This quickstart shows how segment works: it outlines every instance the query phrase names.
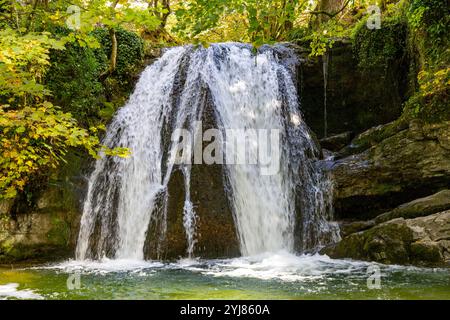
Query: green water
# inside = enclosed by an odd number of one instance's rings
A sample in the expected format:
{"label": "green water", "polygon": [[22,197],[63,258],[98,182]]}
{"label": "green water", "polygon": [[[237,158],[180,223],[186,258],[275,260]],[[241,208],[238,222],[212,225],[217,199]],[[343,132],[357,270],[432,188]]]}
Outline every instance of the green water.
{"label": "green water", "polygon": [[[120,261],[85,262],[69,261],[57,264],[14,269],[0,268],[0,299],[27,299],[31,298],[48,299],[450,299],[450,271],[445,269],[429,269],[397,266],[375,265],[361,262],[330,259],[324,256],[293,256],[286,254],[276,254],[256,257],[225,260],[201,261],[180,261],[176,263],[163,264],[158,262]],[[370,265],[380,269],[380,288],[368,287],[368,276],[367,269]],[[75,280],[79,278],[79,288]],[[375,283],[369,280],[369,285]]]}

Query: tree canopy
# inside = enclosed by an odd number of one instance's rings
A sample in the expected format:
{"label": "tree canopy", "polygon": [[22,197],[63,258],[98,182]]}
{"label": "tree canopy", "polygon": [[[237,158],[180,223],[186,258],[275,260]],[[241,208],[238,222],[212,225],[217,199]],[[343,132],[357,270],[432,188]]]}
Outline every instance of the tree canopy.
{"label": "tree canopy", "polygon": [[[98,114],[111,116],[117,106],[111,100],[115,88],[122,86],[127,75],[132,72],[131,63],[142,60],[145,47],[166,46],[193,43],[203,44],[230,41],[250,42],[256,47],[269,43],[289,41],[310,45],[312,55],[323,55],[338,38],[345,37],[353,40],[360,67],[370,67],[370,63],[383,63],[395,56],[395,44],[389,36],[400,37],[398,30],[407,30],[408,41],[404,42],[418,61],[416,73],[417,91],[405,105],[405,114],[432,118],[438,110],[448,110],[448,89],[450,81],[448,34],[450,11],[445,0],[379,0],[375,11],[370,0],[136,0],[0,0],[0,198],[11,198],[22,192],[27,184],[38,176],[47,175],[49,170],[58,166],[72,148],[82,148],[95,157],[101,155],[126,156],[130,152],[124,149],[110,150],[101,145],[99,138],[106,122],[93,117],[91,110],[99,107]],[[371,19],[379,19],[386,28],[379,32],[368,33],[367,23]],[[101,90],[109,98],[99,101],[98,95]],[[74,74],[76,67],[83,71]],[[375,42],[384,44],[374,47]]]}

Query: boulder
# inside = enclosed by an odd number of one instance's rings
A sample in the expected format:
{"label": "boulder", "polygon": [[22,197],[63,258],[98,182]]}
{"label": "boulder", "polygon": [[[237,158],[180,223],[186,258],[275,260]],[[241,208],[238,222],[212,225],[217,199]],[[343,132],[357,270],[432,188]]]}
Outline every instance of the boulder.
{"label": "boulder", "polygon": [[326,254],[333,258],[351,258],[360,260],[373,261],[389,264],[409,264],[421,266],[436,267],[434,266],[450,267],[450,210],[423,217],[412,219],[397,218],[378,225],[368,230],[363,231],[351,234],[338,243],[322,249],[321,253]]}
{"label": "boulder", "polygon": [[351,234],[359,232],[365,230],[369,229],[376,225],[375,221],[374,220],[370,220],[368,221],[351,221],[353,222],[344,221],[340,222],[339,225],[341,238],[343,238]]}
{"label": "boulder", "polygon": [[450,190],[443,190],[438,193],[403,204],[390,211],[384,213],[370,220],[364,221],[346,221],[344,220],[339,222],[341,238],[343,238],[353,233],[356,233],[370,228],[381,223],[397,218],[401,218],[410,219],[418,217],[425,216],[450,209]]}

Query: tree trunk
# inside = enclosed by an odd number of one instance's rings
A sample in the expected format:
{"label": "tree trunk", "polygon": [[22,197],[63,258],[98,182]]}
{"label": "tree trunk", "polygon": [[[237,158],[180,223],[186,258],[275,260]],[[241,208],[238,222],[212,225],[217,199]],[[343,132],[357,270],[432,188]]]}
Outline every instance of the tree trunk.
{"label": "tree trunk", "polygon": [[[167,20],[171,12],[170,4],[170,0],[152,0],[148,2],[148,7],[151,12],[160,20],[160,25],[154,30],[150,30],[144,29],[142,33],[142,37],[147,40],[154,41],[160,40],[169,41],[173,40],[167,32],[166,33],[165,27],[167,23]],[[162,14],[158,9],[158,5],[161,4],[161,7],[167,11]]]}
{"label": "tree trunk", "polygon": [[117,53],[117,49],[118,45],[117,44],[117,40],[116,33],[114,28],[111,28],[109,31],[110,36],[112,44],[112,49],[110,59],[110,73],[111,73],[116,69]]}
{"label": "tree trunk", "polygon": [[[114,72],[116,68],[117,54],[117,48],[118,48],[115,28],[111,26],[110,28],[109,26],[109,33],[112,45],[109,68],[103,73],[99,76],[101,81],[105,80],[108,76]],[[111,13],[113,14],[116,7],[119,1],[120,0],[116,0],[111,6]]]}

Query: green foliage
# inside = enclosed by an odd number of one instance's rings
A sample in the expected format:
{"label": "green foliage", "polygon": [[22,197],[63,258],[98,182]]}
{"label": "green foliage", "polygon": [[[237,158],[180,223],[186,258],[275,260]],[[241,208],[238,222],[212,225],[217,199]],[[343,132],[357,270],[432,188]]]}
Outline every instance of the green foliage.
{"label": "green foliage", "polygon": [[[130,75],[134,74],[139,66],[141,66],[144,56],[144,41],[136,33],[128,31],[122,28],[116,28],[116,34],[118,45],[118,51],[117,64],[114,72],[117,77],[122,80],[130,80]],[[110,55],[112,46],[108,30],[104,28],[98,28],[93,31],[93,34],[97,39],[101,45],[101,49],[96,52],[99,63],[107,64],[107,59]]]}
{"label": "green foliage", "polygon": [[104,81],[100,81],[100,76],[108,67],[108,59],[111,49],[111,41],[108,30],[104,28],[98,28],[91,33],[99,45],[98,49],[87,46],[82,46],[77,43],[69,43],[64,52],[53,51],[51,55],[51,66],[47,74],[46,83],[51,91],[54,103],[63,106],[63,110],[69,111],[84,125],[88,127],[100,121],[109,121],[116,110],[125,101],[120,97],[127,97],[133,86],[136,74],[143,61],[143,41],[136,33],[120,28],[116,31],[118,46],[117,66],[113,74]]}
{"label": "green foliage", "polygon": [[448,60],[448,54],[450,23],[450,9],[448,2],[440,0],[411,0],[408,12],[407,13],[408,23],[412,32],[416,37],[416,41],[423,53],[427,55],[432,64],[444,58],[442,55],[447,55],[446,59]]}
{"label": "green foliage", "polygon": [[327,50],[332,48],[333,45],[338,38],[344,38],[349,35],[350,29],[346,29],[344,25],[334,20],[330,20],[325,23],[321,24],[316,30],[308,32],[309,34],[298,40],[309,42],[311,50],[310,56],[320,56],[324,55]]}
{"label": "green foliage", "polygon": [[364,19],[357,27],[354,32],[353,43],[353,47],[356,58],[358,62],[358,66],[363,69],[367,69],[383,67],[387,71],[392,63],[403,58],[406,51],[407,28],[405,23],[400,19],[393,18],[383,20],[381,29],[368,29]]}
{"label": "green foliage", "polygon": [[50,49],[55,49],[59,50],[64,49],[63,42],[50,38],[48,33],[30,33],[23,36],[11,29],[0,30],[0,97],[10,103],[17,101],[25,101],[27,97],[34,96],[42,98],[49,93],[39,82],[43,77],[49,65],[49,55]]}
{"label": "green foliage", "polygon": [[[287,36],[292,29],[299,13],[308,5],[308,1],[302,0],[245,0],[193,0],[191,1],[182,2],[176,12],[177,20],[177,24],[173,30],[177,35],[185,39],[196,40],[202,42],[207,42],[211,33],[222,34],[222,41],[232,40],[235,41],[249,41],[253,43],[256,48],[265,43],[287,40]],[[231,38],[224,38],[224,34],[233,36]]]}
{"label": "green foliage", "polygon": [[[47,174],[50,169],[55,168],[62,161],[69,148],[81,147],[87,150],[90,155],[97,157],[100,152],[110,155],[126,156],[128,151],[122,148],[110,150],[100,145],[97,135],[79,126],[77,122],[70,113],[65,113],[46,100],[50,92],[40,83],[50,64],[50,49],[64,50],[60,41],[50,38],[47,33],[29,33],[22,35],[10,29],[1,31],[0,44],[0,69],[4,72],[0,74],[0,138],[0,199],[15,197],[19,191],[22,191],[32,178]],[[98,130],[94,127],[92,131]]]}
{"label": "green foliage", "polygon": [[444,1],[436,0],[411,0],[407,9],[407,20],[410,31],[409,41],[411,54],[418,64],[417,69],[417,83],[418,87],[416,91],[405,105],[404,117],[417,117],[428,122],[436,122],[450,119],[450,105],[449,101],[450,89],[450,58],[449,39],[448,35],[450,31],[450,7]]}
{"label": "green foliage", "polygon": [[99,75],[106,68],[104,64],[99,63],[93,49],[86,47],[82,47],[77,44],[68,44],[64,52],[54,51],[51,56],[51,66],[47,74],[46,81],[48,87],[51,91],[53,96],[53,101],[59,105],[63,106],[63,110],[69,111],[78,119],[86,121],[90,117],[96,117],[99,109],[99,97],[103,96],[104,89],[102,84],[99,80]]}
{"label": "green foliage", "polygon": [[433,122],[446,121],[450,119],[450,103],[449,99],[450,95],[450,68],[446,67],[434,72],[426,71],[421,71],[418,76],[419,89],[408,101],[405,106],[405,116],[420,118],[428,122]]}
{"label": "green foliage", "polygon": [[[43,173],[47,170],[54,168],[63,160],[70,147],[84,147],[92,157],[97,157],[100,150],[110,155],[127,156],[127,149],[108,150],[100,145],[97,137],[85,129],[79,127],[76,120],[68,113],[63,112],[49,102],[44,102],[29,106],[22,107],[18,110],[9,109],[7,105],[0,107],[0,129],[2,134],[0,144],[1,148],[0,161],[0,199],[16,197],[17,191],[22,190],[32,177]],[[94,131],[98,129],[90,129]]]}
{"label": "green foliage", "polygon": [[24,107],[19,110],[8,110],[5,106],[0,109],[0,127],[2,132],[0,166],[1,173],[0,180],[0,188],[5,198],[15,197],[17,190],[23,190],[25,184],[29,181],[29,177],[34,175],[44,168],[54,168],[63,158],[69,146],[85,146],[95,156],[95,148],[98,142],[94,137],[90,137],[87,131],[77,127],[75,120],[68,114],[63,113],[48,102],[32,107]]}

